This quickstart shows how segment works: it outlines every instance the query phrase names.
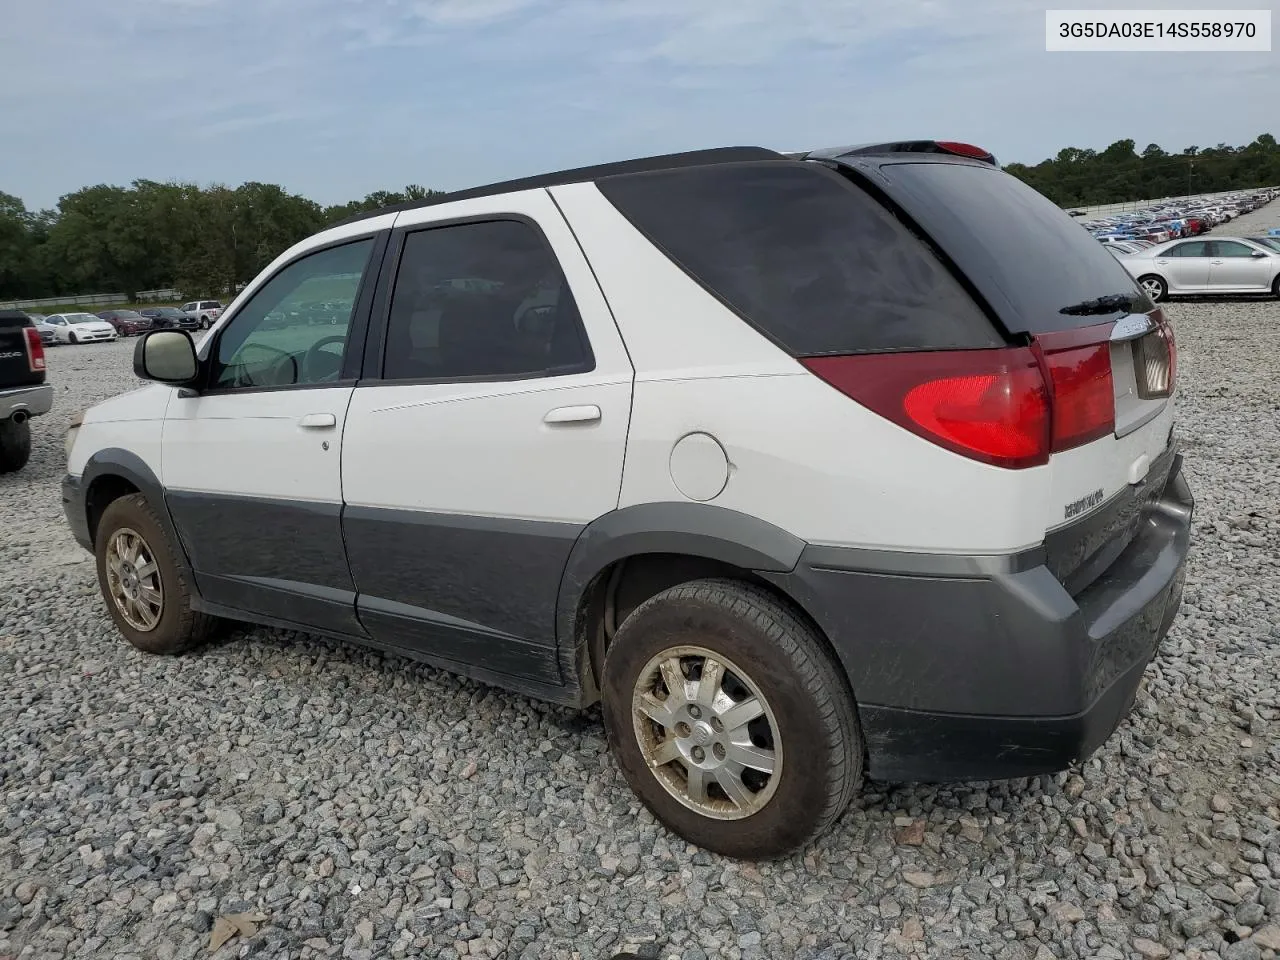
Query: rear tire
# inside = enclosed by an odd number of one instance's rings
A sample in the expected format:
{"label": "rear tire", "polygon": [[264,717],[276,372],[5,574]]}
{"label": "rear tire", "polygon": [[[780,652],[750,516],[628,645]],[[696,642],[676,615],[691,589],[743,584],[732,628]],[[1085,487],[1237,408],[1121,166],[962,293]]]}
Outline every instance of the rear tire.
{"label": "rear tire", "polygon": [[143,495],[134,493],[113,501],[104,511],[96,532],[95,553],[99,584],[110,616],[123,636],[135,647],[151,654],[179,654],[207,640],[218,623],[217,619],[191,609],[191,589],[175,559],[159,517]]}
{"label": "rear tire", "polygon": [[1168,293],[1167,283],[1160,277],[1150,273],[1139,278],[1138,282],[1154,302],[1159,303],[1167,299]]}
{"label": "rear tire", "polygon": [[201,330],[207,330],[211,325],[210,321],[206,317],[202,317],[200,320],[199,326]]}
{"label": "rear tire", "polygon": [[17,424],[12,418],[0,422],[0,473],[15,472],[25,466],[29,460],[31,449],[31,436],[29,419]]}
{"label": "rear tire", "polygon": [[607,733],[616,760],[633,791],[665,826],[691,843],[730,857],[757,859],[787,855],[825,831],[843,811],[862,779],[863,745],[847,680],[820,636],[788,606],[763,589],[740,581],[707,579],[671,587],[637,607],[620,626],[605,655],[602,673],[602,706]]}

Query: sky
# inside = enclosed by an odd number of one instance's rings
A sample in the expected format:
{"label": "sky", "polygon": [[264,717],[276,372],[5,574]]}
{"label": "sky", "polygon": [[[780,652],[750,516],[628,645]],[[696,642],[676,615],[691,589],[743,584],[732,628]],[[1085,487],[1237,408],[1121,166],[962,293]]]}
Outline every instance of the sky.
{"label": "sky", "polygon": [[992,150],[1001,161],[1037,162],[1067,146],[1102,148],[1122,137],[1180,152],[1186,145],[1244,144],[1265,132],[1280,134],[1280,53],[1046,53],[1043,0],[190,0],[8,0],[1,23],[0,131],[25,146],[0,153],[0,189],[39,209],[86,185],[149,179],[210,183],[273,182],[327,205],[412,183],[447,190],[586,164],[709,146],[756,145],[788,150],[917,137],[971,141]]}

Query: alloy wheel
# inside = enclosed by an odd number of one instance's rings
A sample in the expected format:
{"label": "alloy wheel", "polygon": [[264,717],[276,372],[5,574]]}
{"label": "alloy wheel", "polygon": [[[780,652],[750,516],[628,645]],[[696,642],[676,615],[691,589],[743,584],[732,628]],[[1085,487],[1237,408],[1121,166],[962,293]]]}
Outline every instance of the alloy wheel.
{"label": "alloy wheel", "polygon": [[653,657],[639,674],[633,693],[633,726],[639,747],[652,773],[670,795],[686,807],[706,817],[722,820],[742,819],[763,810],[776,790],[784,757],[776,717],[756,683],[728,658],[700,646],[672,646]]}
{"label": "alloy wheel", "polygon": [[120,615],[131,628],[143,633],[153,631],[159,622],[164,610],[164,593],[154,552],[140,534],[130,528],[120,528],[113,533],[106,552],[106,566],[108,591]]}

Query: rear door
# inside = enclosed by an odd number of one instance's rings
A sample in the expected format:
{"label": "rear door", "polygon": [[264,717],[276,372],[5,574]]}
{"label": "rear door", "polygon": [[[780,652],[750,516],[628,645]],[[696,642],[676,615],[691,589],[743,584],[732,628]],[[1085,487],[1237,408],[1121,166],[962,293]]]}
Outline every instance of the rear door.
{"label": "rear door", "polygon": [[559,683],[554,616],[559,583],[570,549],[585,525],[617,507],[630,412],[633,371],[611,313],[572,232],[545,189],[410,210],[399,215],[388,258],[386,287],[372,321],[379,342],[370,346],[364,375],[351,400],[342,459],[343,527],[362,622],[376,641],[436,659],[553,685]]}
{"label": "rear door", "polygon": [[1162,312],[1152,304],[1121,264],[1083,231],[1058,206],[1022,182],[988,164],[964,161],[881,162],[873,167],[858,164],[853,168],[887,193],[952,260],[973,285],[1011,338],[1037,341],[1046,350],[1108,344],[1115,408],[1115,431],[1086,444],[1054,454],[1050,461],[1052,495],[1043,506],[1043,521],[1051,547],[1051,563],[1066,582],[1109,535],[1128,539],[1136,529],[1127,517],[1119,530],[1105,522],[1110,513],[1124,513],[1135,491],[1162,482],[1172,466],[1172,345]]}

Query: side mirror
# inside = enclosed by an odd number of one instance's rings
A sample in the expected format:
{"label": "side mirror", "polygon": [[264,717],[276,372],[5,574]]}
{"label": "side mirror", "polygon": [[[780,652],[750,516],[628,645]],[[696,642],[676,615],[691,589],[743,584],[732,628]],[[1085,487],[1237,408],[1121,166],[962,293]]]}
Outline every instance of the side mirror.
{"label": "side mirror", "polygon": [[1265,252],[1255,250],[1251,254],[1251,258],[1258,259],[1265,258],[1268,256]]}
{"label": "side mirror", "polygon": [[140,378],[173,385],[188,385],[197,378],[199,363],[194,343],[189,333],[179,330],[157,330],[142,334],[135,347],[133,362],[135,374]]}

